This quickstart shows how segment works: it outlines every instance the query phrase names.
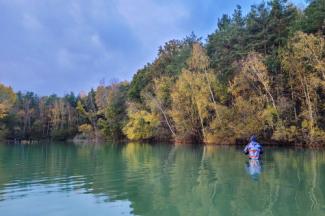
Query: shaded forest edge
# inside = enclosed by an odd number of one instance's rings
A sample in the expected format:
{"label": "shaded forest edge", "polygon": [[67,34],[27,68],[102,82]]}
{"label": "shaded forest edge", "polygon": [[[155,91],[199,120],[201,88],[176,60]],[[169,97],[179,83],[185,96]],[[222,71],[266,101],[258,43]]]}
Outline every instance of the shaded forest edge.
{"label": "shaded forest edge", "polygon": [[77,142],[98,142],[104,140],[167,140],[181,143],[234,144],[245,140],[254,133],[267,144],[293,144],[297,143],[307,146],[322,146],[325,141],[325,0],[311,0],[306,8],[302,10],[286,0],[274,0],[266,3],[253,5],[247,15],[242,14],[241,7],[237,6],[232,15],[224,15],[218,20],[216,32],[209,34],[205,42],[193,34],[181,40],[170,40],[159,48],[156,59],[138,70],[130,82],[111,83],[107,85],[102,81],[97,88],[87,93],[81,93],[77,96],[71,93],[61,97],[54,95],[40,97],[32,92],[15,92],[10,88],[0,83],[0,138],[8,140],[73,140]]}

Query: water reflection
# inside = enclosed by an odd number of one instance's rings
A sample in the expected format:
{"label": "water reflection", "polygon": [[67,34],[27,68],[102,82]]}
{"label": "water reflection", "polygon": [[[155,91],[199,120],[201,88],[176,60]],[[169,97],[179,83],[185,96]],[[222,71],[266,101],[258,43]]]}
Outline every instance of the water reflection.
{"label": "water reflection", "polygon": [[[202,147],[179,145],[154,145],[139,143],[132,143],[125,145],[116,145],[112,144],[95,146],[87,145],[79,146],[63,144],[41,145],[0,145],[0,215],[47,215],[51,214],[82,215],[101,215],[110,213],[114,215],[260,215],[324,215],[325,203],[325,155],[323,151],[300,150],[290,149],[266,149],[263,161],[263,173],[260,163],[248,163],[246,171],[243,167],[247,159],[239,150],[233,147],[206,146]],[[252,181],[251,178],[258,178],[258,182]]]}
{"label": "water reflection", "polygon": [[259,177],[262,171],[261,162],[260,160],[250,159],[246,162],[246,166],[245,167],[247,172],[251,177],[254,180],[258,180]]}

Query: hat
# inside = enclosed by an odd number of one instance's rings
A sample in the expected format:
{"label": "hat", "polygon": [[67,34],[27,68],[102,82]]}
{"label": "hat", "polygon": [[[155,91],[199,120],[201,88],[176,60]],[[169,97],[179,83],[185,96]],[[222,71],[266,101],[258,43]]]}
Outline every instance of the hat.
{"label": "hat", "polygon": [[254,135],[253,134],[250,138],[250,143],[252,141],[256,141],[256,136]]}

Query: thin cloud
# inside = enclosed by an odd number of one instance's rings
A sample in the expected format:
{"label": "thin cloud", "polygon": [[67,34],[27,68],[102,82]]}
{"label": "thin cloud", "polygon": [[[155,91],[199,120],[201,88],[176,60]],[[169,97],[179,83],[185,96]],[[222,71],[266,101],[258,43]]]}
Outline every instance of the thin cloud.
{"label": "thin cloud", "polygon": [[158,47],[168,40],[176,38],[181,39],[194,30],[199,35],[203,36],[215,29],[217,19],[223,13],[230,14],[237,4],[246,5],[246,11],[255,0],[231,0],[226,2],[211,0],[202,1],[170,0],[162,1],[152,0],[49,0],[0,0],[0,24],[1,28],[0,41],[0,82],[10,85],[16,90],[30,90],[42,95],[56,93],[60,95],[73,91],[77,93],[82,90],[87,91],[96,86],[102,79],[111,80],[130,80],[135,72],[144,65],[155,58]]}
{"label": "thin cloud", "polygon": [[128,25],[139,37],[146,45],[148,41],[145,39],[151,39],[151,41],[156,42],[157,37],[171,36],[172,34],[179,33],[183,30],[181,25],[181,21],[189,18],[189,14],[188,9],[183,5],[176,3],[166,1],[166,2],[158,4],[158,2],[147,0],[138,0],[135,4],[133,0],[117,0],[117,8],[119,13],[124,19]]}

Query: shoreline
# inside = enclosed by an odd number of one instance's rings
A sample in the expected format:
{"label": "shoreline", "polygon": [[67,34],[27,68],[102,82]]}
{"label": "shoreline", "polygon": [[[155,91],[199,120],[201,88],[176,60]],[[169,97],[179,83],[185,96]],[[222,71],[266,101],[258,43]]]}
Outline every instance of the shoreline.
{"label": "shoreline", "polygon": [[[128,143],[137,142],[148,144],[166,143],[167,144],[180,146],[181,145],[206,146],[243,146],[249,142],[244,140],[239,140],[234,143],[217,143],[193,142],[189,141],[161,140],[140,140],[136,141],[132,140],[127,140],[118,140],[112,142],[120,142],[124,144]],[[259,142],[262,146],[271,147],[293,147],[309,149],[325,149],[325,143],[310,144],[302,143],[280,141],[268,140],[270,141],[260,140]],[[75,142],[71,139],[67,140],[57,140],[44,139],[40,140],[0,140],[1,141],[7,144],[21,144],[28,145],[46,143],[70,143],[79,144],[79,142]],[[106,140],[102,140],[96,143],[90,140],[84,140],[81,144],[99,144],[104,143],[111,142],[113,141]]]}

